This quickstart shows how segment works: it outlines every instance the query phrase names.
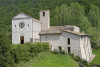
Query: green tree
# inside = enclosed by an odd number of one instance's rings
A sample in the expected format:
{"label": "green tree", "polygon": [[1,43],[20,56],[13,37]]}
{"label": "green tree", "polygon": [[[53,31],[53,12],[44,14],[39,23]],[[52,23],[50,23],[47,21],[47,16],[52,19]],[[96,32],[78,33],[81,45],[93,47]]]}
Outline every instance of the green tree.
{"label": "green tree", "polygon": [[10,46],[11,46],[9,42],[10,42],[8,36],[3,33],[0,33],[0,67],[13,67],[14,65],[14,63],[13,58],[12,60],[9,50],[10,52]]}
{"label": "green tree", "polygon": [[82,22],[80,24],[79,22],[80,28],[80,30],[86,32],[88,28],[89,29],[91,26],[91,24],[85,16],[82,18]]}
{"label": "green tree", "polygon": [[86,33],[91,35],[90,39],[91,41],[92,46],[97,46],[97,45],[99,42],[99,37],[100,35],[98,30],[94,27],[89,27],[86,31]]}
{"label": "green tree", "polygon": [[91,5],[89,12],[89,21],[91,22],[92,26],[97,28],[98,30],[99,24],[99,18],[100,20],[99,13],[99,7],[95,6],[96,5]]}
{"label": "green tree", "polygon": [[69,24],[72,25],[81,26],[78,24],[82,22],[82,19],[85,15],[84,7],[78,3],[72,3],[70,7],[69,8]]}
{"label": "green tree", "polygon": [[60,21],[59,12],[59,8],[57,6],[55,10],[55,15],[54,16],[55,22],[57,26],[60,25]]}
{"label": "green tree", "polygon": [[68,24],[68,7],[66,3],[65,5],[61,5],[60,8],[60,25],[64,25]]}

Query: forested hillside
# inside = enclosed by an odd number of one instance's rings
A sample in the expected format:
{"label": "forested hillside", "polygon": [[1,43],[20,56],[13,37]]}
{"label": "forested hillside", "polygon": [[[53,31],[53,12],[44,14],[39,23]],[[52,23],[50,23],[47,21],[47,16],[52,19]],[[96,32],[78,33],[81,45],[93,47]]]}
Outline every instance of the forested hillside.
{"label": "forested hillside", "polygon": [[84,32],[89,34],[92,35],[91,40],[91,41],[93,45],[98,43],[100,38],[99,36],[100,36],[99,34],[100,28],[99,29],[100,19],[99,13],[100,1],[98,0],[0,0],[0,32],[4,32],[11,37],[11,23],[12,17],[13,17],[18,14],[18,13],[23,12],[33,17],[34,18],[39,19],[39,11],[42,10],[50,10],[50,25],[53,26],[60,25],[58,26],[63,25],[69,24],[74,25],[80,26],[79,27],[81,28],[81,32],[83,30]]}

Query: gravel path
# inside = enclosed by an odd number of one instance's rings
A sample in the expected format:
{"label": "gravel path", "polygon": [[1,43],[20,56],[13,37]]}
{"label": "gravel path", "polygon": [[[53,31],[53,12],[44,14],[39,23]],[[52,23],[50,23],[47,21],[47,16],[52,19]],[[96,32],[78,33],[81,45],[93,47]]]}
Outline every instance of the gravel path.
{"label": "gravel path", "polygon": [[95,55],[91,55],[93,56],[88,60],[88,63],[92,61],[95,57]]}

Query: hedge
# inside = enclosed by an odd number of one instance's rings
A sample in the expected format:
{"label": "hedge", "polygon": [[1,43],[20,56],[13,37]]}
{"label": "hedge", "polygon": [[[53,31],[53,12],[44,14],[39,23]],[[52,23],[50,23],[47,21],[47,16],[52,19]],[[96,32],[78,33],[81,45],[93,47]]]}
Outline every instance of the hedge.
{"label": "hedge", "polygon": [[44,51],[48,51],[49,49],[49,43],[45,42],[41,43],[40,42],[36,43],[25,42],[27,43],[22,44],[24,45],[19,44],[15,44],[11,45],[10,53],[12,57],[13,58],[15,63],[19,63],[19,61],[27,61],[31,58],[29,57],[33,57],[37,55],[37,53]]}

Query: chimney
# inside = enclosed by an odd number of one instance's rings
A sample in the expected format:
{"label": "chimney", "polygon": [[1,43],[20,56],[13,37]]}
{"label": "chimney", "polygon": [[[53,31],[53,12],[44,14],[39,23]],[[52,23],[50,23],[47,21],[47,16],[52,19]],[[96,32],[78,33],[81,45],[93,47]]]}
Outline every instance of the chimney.
{"label": "chimney", "polygon": [[40,13],[40,20],[42,24],[42,30],[48,30],[50,27],[50,15],[49,10],[41,10]]}

